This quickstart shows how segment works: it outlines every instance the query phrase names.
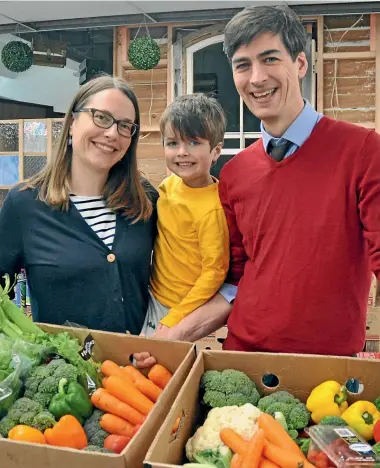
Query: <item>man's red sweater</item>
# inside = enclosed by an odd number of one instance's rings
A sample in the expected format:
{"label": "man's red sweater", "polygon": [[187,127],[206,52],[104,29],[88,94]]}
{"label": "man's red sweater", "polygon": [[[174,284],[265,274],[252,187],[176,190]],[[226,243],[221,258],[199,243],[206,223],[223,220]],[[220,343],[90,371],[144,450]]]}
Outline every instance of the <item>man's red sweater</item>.
{"label": "man's red sweater", "polygon": [[368,129],[323,117],[304,144],[292,155],[278,163],[266,154],[261,139],[242,151],[223,167],[220,179],[220,197],[226,213],[230,231],[231,253],[230,282],[238,285],[238,291],[228,323],[229,333],[223,348],[236,350],[345,355],[352,355],[362,350],[365,342],[366,312],[370,283],[370,270],[380,279],[380,135]]}

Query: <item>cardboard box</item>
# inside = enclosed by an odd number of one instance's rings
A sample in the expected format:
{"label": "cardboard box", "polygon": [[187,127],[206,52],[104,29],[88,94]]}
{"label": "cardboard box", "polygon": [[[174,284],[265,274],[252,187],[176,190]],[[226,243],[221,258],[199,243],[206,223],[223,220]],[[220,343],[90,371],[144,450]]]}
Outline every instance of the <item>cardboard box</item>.
{"label": "cardboard box", "polygon": [[375,275],[372,275],[372,279],[371,284],[368,301],[368,306],[371,307],[380,307],[380,282],[376,279]]}
{"label": "cardboard box", "polygon": [[197,351],[206,350],[222,350],[222,346],[224,341],[227,336],[228,329],[226,325],[215,332],[195,342],[196,347]]}
{"label": "cardboard box", "polygon": [[[343,384],[353,377],[363,384],[361,393],[354,395],[350,394],[350,400],[365,399],[372,401],[380,395],[380,379],[376,378],[379,368],[379,364],[376,360],[366,359],[304,355],[261,353],[250,353],[221,351],[202,351],[198,357],[177,398],[169,414],[153,442],[147,454],[144,464],[145,468],[180,467],[185,461],[185,446],[187,441],[194,433],[194,425],[199,407],[198,395],[201,376],[207,370],[220,370],[232,368],[245,372],[255,381],[262,394],[269,394],[275,390],[288,390],[304,402],[313,388],[326,380],[337,380]],[[264,387],[262,379],[265,374],[275,374],[279,380],[279,385],[275,388]],[[176,419],[181,414],[181,421],[178,430],[175,435],[171,435],[171,429]]]}
{"label": "cardboard box", "polygon": [[374,307],[368,307],[367,311],[366,334],[366,339],[365,352],[380,352],[380,308]]}
{"label": "cardboard box", "polygon": [[95,341],[93,352],[94,359],[101,361],[110,359],[121,365],[130,364],[130,356],[135,352],[148,351],[157,358],[157,361],[165,366],[174,373],[173,377],[139,431],[121,455],[107,454],[99,454],[68,449],[24,443],[0,439],[0,468],[25,468],[29,467],[52,468],[142,468],[145,455],[158,430],[163,422],[173,402],[184,382],[195,360],[195,347],[191,343],[157,340],[122,334],[117,334],[85,329],[60,327],[48,325],[41,326],[50,333],[57,333],[61,331],[69,331],[82,342],[90,332]]}

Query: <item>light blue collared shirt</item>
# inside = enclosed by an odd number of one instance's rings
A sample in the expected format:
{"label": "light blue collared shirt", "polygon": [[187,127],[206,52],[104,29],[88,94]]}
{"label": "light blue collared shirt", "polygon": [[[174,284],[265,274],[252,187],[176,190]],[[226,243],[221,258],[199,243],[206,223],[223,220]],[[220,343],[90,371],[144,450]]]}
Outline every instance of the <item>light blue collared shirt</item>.
{"label": "light blue collared shirt", "polygon": [[[262,121],[261,124],[261,132],[264,148],[267,153],[268,143],[273,139],[275,143],[279,143],[283,139],[291,142],[292,144],[287,151],[285,158],[289,156],[299,149],[302,145],[310,136],[315,126],[323,116],[323,114],[317,112],[308,101],[304,100],[305,104],[303,109],[294,121],[280,138],[273,137],[265,130]],[[228,283],[224,283],[219,290],[219,293],[230,303],[235,299],[237,292],[237,286]]]}

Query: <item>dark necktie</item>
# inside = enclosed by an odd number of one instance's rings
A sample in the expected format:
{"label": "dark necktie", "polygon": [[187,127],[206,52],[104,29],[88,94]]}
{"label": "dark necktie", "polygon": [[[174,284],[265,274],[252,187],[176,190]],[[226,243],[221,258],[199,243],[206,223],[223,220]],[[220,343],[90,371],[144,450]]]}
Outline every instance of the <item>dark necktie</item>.
{"label": "dark necktie", "polygon": [[280,162],[285,156],[292,143],[291,142],[287,140],[283,140],[283,143],[279,144],[273,144],[273,140],[271,140],[268,145],[268,153],[276,162]]}

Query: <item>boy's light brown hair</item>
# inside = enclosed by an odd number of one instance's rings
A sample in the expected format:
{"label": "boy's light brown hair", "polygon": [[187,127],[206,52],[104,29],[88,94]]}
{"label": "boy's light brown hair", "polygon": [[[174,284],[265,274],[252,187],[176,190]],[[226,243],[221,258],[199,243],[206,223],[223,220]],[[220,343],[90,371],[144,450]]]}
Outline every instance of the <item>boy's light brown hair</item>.
{"label": "boy's light brown hair", "polygon": [[223,109],[217,100],[202,93],[197,93],[189,95],[183,95],[178,97],[166,108],[161,117],[160,122],[160,132],[164,138],[170,131],[177,135],[183,140],[195,140],[199,138],[209,141],[211,149],[215,148],[223,140],[226,129],[226,118]]}

